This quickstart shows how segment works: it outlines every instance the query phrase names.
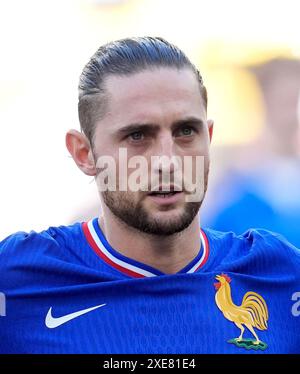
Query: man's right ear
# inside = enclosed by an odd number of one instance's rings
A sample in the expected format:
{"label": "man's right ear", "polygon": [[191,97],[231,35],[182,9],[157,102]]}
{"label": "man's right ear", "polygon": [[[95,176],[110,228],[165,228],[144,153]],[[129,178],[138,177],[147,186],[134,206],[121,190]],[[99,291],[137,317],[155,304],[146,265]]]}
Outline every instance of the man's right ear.
{"label": "man's right ear", "polygon": [[93,156],[91,144],[87,138],[84,134],[76,130],[71,129],[67,132],[65,142],[66,140],[66,146],[68,150],[79,169],[87,175],[92,176],[96,176],[96,168]]}

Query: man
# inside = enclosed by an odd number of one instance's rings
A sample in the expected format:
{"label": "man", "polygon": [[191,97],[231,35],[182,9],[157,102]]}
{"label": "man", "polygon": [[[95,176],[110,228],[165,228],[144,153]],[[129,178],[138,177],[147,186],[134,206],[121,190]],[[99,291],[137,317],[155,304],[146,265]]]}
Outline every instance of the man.
{"label": "man", "polygon": [[[0,290],[6,297],[6,316],[0,318],[1,329],[0,352],[13,353],[251,353],[300,352],[300,337],[297,302],[300,280],[300,252],[276,234],[259,230],[250,230],[240,236],[199,228],[199,210],[206,190],[209,165],[209,148],[214,123],[206,117],[207,98],[201,75],[180,49],[159,38],[146,37],[122,40],[100,47],[82,72],[79,88],[79,115],[82,132],[71,130],[66,137],[66,145],[78,167],[87,175],[94,176],[100,192],[102,215],[89,221],[68,226],[51,227],[42,232],[17,233],[2,241],[0,252]],[[134,186],[132,182],[137,161],[143,166]],[[193,161],[190,167],[183,162],[186,158]],[[181,164],[185,169],[180,175]],[[125,155],[129,161],[124,165]],[[151,178],[145,178],[151,171]]]}

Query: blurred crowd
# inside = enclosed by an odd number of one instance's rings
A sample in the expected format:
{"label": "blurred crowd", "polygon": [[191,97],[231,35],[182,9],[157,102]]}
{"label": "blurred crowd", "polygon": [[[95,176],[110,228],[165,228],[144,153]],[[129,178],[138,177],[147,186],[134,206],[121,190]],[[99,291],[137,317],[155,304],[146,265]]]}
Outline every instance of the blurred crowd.
{"label": "blurred crowd", "polygon": [[260,135],[253,141],[236,146],[224,147],[214,150],[212,168],[217,164],[218,174],[209,187],[207,197],[202,210],[202,225],[221,231],[233,231],[239,234],[252,227],[267,229],[282,234],[293,244],[300,247],[300,124],[299,105],[300,81],[300,61],[295,59],[276,58],[254,67],[249,67],[250,72],[255,76],[261,91],[265,114],[264,125]]}

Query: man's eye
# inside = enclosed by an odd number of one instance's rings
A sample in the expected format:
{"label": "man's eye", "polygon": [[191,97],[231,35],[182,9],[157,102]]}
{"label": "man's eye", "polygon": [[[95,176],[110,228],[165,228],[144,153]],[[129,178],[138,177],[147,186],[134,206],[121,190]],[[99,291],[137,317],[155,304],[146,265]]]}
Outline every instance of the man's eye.
{"label": "man's eye", "polygon": [[182,136],[189,136],[193,135],[195,131],[194,130],[192,127],[188,126],[187,126],[183,128],[179,131],[179,134]]}
{"label": "man's eye", "polygon": [[134,132],[130,134],[129,134],[128,138],[129,138],[134,141],[144,140],[142,139],[144,139],[144,135],[143,132],[139,131],[135,131],[137,132]]}

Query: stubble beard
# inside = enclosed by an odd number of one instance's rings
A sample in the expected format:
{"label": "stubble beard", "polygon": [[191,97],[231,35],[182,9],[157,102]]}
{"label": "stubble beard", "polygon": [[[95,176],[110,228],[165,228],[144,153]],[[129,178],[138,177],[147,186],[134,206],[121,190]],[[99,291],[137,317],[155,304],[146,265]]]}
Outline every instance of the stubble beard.
{"label": "stubble beard", "polygon": [[130,193],[117,191],[106,191],[102,193],[103,201],[115,217],[117,217],[120,221],[133,228],[143,233],[160,236],[169,236],[180,232],[186,229],[191,224],[198,213],[204,199],[207,188],[208,176],[208,171],[206,171],[203,197],[200,201],[194,202],[185,202],[181,213],[176,213],[171,217],[164,219],[156,217],[146,210],[143,204],[143,199],[136,204]]}

